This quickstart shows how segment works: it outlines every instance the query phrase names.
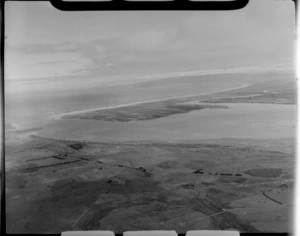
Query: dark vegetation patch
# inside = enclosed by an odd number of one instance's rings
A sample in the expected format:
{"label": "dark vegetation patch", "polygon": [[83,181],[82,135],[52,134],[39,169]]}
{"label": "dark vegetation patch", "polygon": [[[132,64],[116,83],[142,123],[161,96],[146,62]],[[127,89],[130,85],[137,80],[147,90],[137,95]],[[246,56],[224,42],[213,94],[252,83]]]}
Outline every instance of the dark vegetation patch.
{"label": "dark vegetation patch", "polygon": [[142,172],[144,176],[149,177],[152,175],[149,171],[142,167],[139,167],[135,169],[138,170],[136,171]]}
{"label": "dark vegetation patch", "polygon": [[72,144],[68,145],[68,146],[77,151],[81,150],[85,145],[86,144],[80,143],[76,143]]}
{"label": "dark vegetation patch", "polygon": [[46,165],[37,165],[33,164],[33,166],[30,166],[26,168],[21,170],[23,172],[32,172],[37,171],[43,168],[52,167],[66,165],[82,161],[80,160],[72,160],[74,161],[69,161],[57,163]]}
{"label": "dark vegetation patch", "polygon": [[204,174],[203,169],[198,169],[193,172],[195,174]]}
{"label": "dark vegetation patch", "polygon": [[282,169],[276,168],[255,168],[253,169],[249,169],[243,172],[246,174],[250,175],[254,177],[269,178],[279,177],[283,172]]}
{"label": "dark vegetation patch", "polygon": [[209,108],[227,108],[226,106],[216,105],[199,105],[179,104],[175,102],[169,102],[161,101],[163,102],[144,103],[146,104],[134,105],[125,107],[121,107],[110,109],[103,109],[96,111],[87,112],[78,114],[66,115],[61,118],[66,119],[86,119],[97,120],[110,121],[125,122],[141,120],[150,120],[165,117],[172,115],[191,112],[192,111],[204,109]]}
{"label": "dark vegetation patch", "polygon": [[[232,173],[222,173],[224,172],[219,173],[217,172],[215,173],[210,172],[206,174],[210,175],[214,175],[227,176],[231,176],[240,177],[243,175],[239,173],[236,174]],[[205,174],[204,170],[202,169],[198,169],[193,172],[195,174]]]}
{"label": "dark vegetation patch", "polygon": [[195,185],[191,183],[187,183],[189,184],[184,184],[180,185],[181,188],[188,189],[194,189],[195,187]]}
{"label": "dark vegetation patch", "polygon": [[232,176],[234,174],[230,173],[220,173],[220,175],[227,176]]}

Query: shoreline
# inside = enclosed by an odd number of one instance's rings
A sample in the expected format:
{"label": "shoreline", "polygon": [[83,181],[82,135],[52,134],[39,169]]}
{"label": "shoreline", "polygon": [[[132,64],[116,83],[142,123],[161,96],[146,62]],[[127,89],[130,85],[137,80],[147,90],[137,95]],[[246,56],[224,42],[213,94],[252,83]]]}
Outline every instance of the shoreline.
{"label": "shoreline", "polygon": [[139,145],[174,145],[179,144],[186,145],[217,144],[215,143],[235,142],[239,143],[254,142],[258,144],[264,142],[286,142],[295,141],[295,137],[283,138],[272,138],[274,139],[266,138],[227,138],[205,139],[200,139],[196,140],[194,139],[186,140],[188,139],[180,140],[171,140],[173,141],[163,140],[158,141],[150,140],[131,141],[115,142],[111,141],[103,142],[91,140],[77,139],[64,139],[45,137],[33,134],[28,137],[31,138],[36,139],[40,139],[57,142],[55,141],[68,142],[80,142],[88,144],[112,145],[134,145],[132,146]]}
{"label": "shoreline", "polygon": [[199,96],[212,94],[229,91],[235,90],[243,88],[250,86],[250,84],[244,84],[241,86],[229,89],[214,91],[215,92],[202,93],[189,95],[173,97],[169,98],[157,99],[140,102],[137,102],[124,104],[113,106],[87,109],[78,111],[75,111],[63,113],[57,115],[53,115],[52,117],[57,118],[62,118],[63,116],[70,115],[75,115],[83,113],[97,111],[113,109],[138,105],[151,103],[158,102],[166,101],[176,99],[189,98]]}

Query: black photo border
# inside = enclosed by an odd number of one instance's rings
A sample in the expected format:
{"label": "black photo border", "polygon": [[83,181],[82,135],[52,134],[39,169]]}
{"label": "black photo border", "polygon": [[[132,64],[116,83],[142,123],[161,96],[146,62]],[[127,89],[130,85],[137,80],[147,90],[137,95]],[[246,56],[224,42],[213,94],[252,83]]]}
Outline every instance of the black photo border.
{"label": "black photo border", "polygon": [[[30,234],[10,234],[6,233],[6,210],[5,179],[5,108],[4,110],[5,102],[4,79],[4,53],[5,31],[5,2],[14,1],[26,2],[43,1],[49,2],[56,8],[63,11],[134,11],[138,10],[143,11],[185,11],[189,10],[196,11],[220,11],[237,10],[247,6],[247,5],[250,0],[239,0],[217,1],[208,1],[194,0],[195,1],[184,0],[148,1],[137,1],[115,0],[95,2],[95,1],[87,2],[89,1],[74,1],[52,0],[0,0],[0,28],[1,32],[0,45],[0,50],[1,54],[0,59],[0,100],[1,118],[0,143],[1,183],[1,208],[0,235],[32,235]],[[278,236],[289,235],[289,233],[240,233],[241,236],[246,236],[250,235],[261,236],[271,235]],[[295,18],[297,21],[298,0],[288,0],[294,2],[296,15]],[[59,236],[62,234],[46,234],[49,235]],[[178,236],[184,236],[184,233],[179,233]],[[122,234],[114,234],[117,236],[122,236]],[[31,234],[34,235],[46,235],[44,234]]]}

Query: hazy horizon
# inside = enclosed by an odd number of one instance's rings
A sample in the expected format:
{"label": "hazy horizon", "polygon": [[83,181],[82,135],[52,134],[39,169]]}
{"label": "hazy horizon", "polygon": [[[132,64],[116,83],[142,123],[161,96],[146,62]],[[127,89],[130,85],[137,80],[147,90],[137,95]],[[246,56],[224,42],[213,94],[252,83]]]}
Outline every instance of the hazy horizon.
{"label": "hazy horizon", "polygon": [[70,76],[81,76],[85,78],[98,78],[105,83],[105,76],[138,76],[151,74],[182,73],[192,71],[233,69],[243,67],[273,67],[277,65],[283,65],[287,67],[293,67],[294,27],[293,5],[292,1],[283,1],[269,0],[263,1],[251,0],[246,8],[237,11],[219,12],[206,12],[188,11],[176,12],[169,11],[159,12],[63,12],[56,9],[48,2],[6,2],[5,41],[5,75],[7,80],[16,79]]}

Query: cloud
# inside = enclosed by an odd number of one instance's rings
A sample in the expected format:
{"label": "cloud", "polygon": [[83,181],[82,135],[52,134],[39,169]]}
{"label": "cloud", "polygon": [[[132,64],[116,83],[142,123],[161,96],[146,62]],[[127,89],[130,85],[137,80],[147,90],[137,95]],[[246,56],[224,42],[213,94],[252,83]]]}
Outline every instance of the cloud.
{"label": "cloud", "polygon": [[74,52],[78,49],[79,45],[75,43],[65,42],[61,42],[63,43],[50,44],[52,43],[29,43],[9,44],[9,43],[5,45],[6,49],[7,49],[12,52],[22,53],[26,54],[30,53],[31,54],[40,54],[53,53],[70,52]]}
{"label": "cloud", "polygon": [[[131,19],[128,15],[122,15],[100,26],[90,28],[94,37],[86,37],[85,41],[76,42],[72,38],[69,42],[43,43],[24,43],[12,45],[6,45],[7,49],[20,53],[27,57],[41,58],[37,64],[44,67],[54,67],[61,70],[69,64],[73,64],[69,71],[75,74],[80,73],[92,75],[132,73],[139,71],[154,71],[163,68],[167,70],[171,69],[176,70],[193,66],[201,68],[206,66],[231,65],[242,63],[256,64],[263,61],[284,60],[290,56],[293,34],[293,17],[290,10],[291,5],[278,1],[271,1],[276,4],[269,5],[269,1],[251,0],[247,7],[243,10],[223,12],[186,12],[173,14],[160,15],[160,13],[152,13],[146,16],[147,21],[136,21],[137,17]],[[128,32],[123,29],[123,21],[128,22]],[[156,23],[160,20],[161,24]]]}
{"label": "cloud", "polygon": [[125,40],[125,45],[130,49],[136,51],[140,51],[144,52],[151,51],[161,50],[165,47],[169,45],[173,41],[176,34],[176,30],[156,29],[152,29],[144,30],[133,34],[126,39]]}
{"label": "cloud", "polygon": [[[114,51],[116,47],[113,39],[109,40],[105,39],[98,39],[82,43],[66,42],[61,42],[53,44],[47,43],[30,43],[10,44],[6,44],[6,51],[10,58],[13,56],[16,58],[16,54],[22,56],[20,57],[35,58],[35,63],[42,66],[47,66],[51,67],[55,65],[55,66],[60,68],[64,65],[69,64],[77,65],[77,69],[72,69],[73,72],[85,71],[87,74],[89,70],[91,72],[96,68],[100,68],[103,66],[111,66],[114,64],[113,61],[116,53]],[[16,59],[10,61],[12,63],[16,63]],[[120,57],[120,62],[122,61],[122,57]],[[124,61],[127,58],[123,58]]]}
{"label": "cloud", "polygon": [[78,62],[78,60],[74,60],[76,59],[72,60],[59,60],[43,61],[42,61],[37,64],[44,65],[53,65],[62,64]]}

